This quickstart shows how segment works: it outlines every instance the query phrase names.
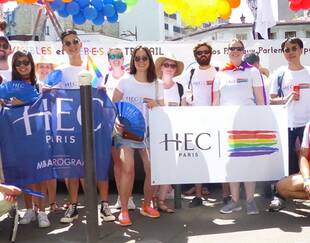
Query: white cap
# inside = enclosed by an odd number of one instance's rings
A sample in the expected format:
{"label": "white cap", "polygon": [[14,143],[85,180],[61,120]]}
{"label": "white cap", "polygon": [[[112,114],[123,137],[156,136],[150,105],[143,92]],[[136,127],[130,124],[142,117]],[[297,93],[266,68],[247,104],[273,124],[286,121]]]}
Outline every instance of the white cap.
{"label": "white cap", "polygon": [[86,70],[83,70],[79,72],[78,77],[79,81],[79,85],[82,86],[91,85],[92,79],[93,79],[93,75],[90,71]]}

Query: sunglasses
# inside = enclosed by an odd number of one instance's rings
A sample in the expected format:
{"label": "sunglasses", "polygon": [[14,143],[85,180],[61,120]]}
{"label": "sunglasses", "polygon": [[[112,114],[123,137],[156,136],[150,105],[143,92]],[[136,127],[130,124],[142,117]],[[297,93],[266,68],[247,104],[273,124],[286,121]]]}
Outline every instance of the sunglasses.
{"label": "sunglasses", "polygon": [[74,38],[72,42],[68,41],[65,41],[64,44],[65,46],[70,47],[72,43],[72,45],[78,45],[80,42],[81,41],[77,38],[75,38],[75,40]]}
{"label": "sunglasses", "polygon": [[141,61],[145,62],[149,60],[148,56],[135,56],[134,59],[135,62],[140,62]]}
{"label": "sunglasses", "polygon": [[0,43],[0,48],[6,50],[9,48],[9,44],[5,43],[1,44]]}
{"label": "sunglasses", "polygon": [[245,49],[242,47],[229,47],[228,49],[231,51],[242,51]]}
{"label": "sunglasses", "polygon": [[200,56],[204,54],[207,55],[211,53],[209,50],[206,50],[202,51],[196,51],[196,55]]}
{"label": "sunglasses", "polygon": [[123,54],[122,53],[118,53],[116,54],[108,54],[108,58],[112,60],[117,59],[122,59],[123,58]]}
{"label": "sunglasses", "polygon": [[26,66],[30,65],[30,61],[29,60],[25,60],[21,61],[17,60],[15,63],[16,68],[17,67],[20,67],[22,65]]}
{"label": "sunglasses", "polygon": [[170,67],[172,69],[176,69],[177,67],[177,65],[175,64],[164,63],[163,66],[163,67],[168,68]]}
{"label": "sunglasses", "polygon": [[284,51],[286,53],[294,52],[297,51],[297,47],[295,46],[291,47],[293,48],[285,48]]}

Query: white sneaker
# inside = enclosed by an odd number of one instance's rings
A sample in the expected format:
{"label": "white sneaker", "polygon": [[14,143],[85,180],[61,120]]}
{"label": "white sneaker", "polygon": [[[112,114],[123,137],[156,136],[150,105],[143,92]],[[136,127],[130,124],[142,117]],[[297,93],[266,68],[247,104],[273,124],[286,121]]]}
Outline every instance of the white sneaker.
{"label": "white sneaker", "polygon": [[121,205],[120,196],[118,195],[116,203],[114,204],[112,208],[119,209],[121,208]]}
{"label": "white sneaker", "polygon": [[131,210],[135,210],[136,208],[136,206],[133,200],[133,199],[132,195],[130,198],[129,196],[128,205],[128,209]]}
{"label": "white sneaker", "polygon": [[32,209],[27,209],[23,217],[19,222],[19,224],[28,224],[32,221],[35,221],[36,219],[36,215],[34,210]]}
{"label": "white sneaker", "polygon": [[39,212],[37,217],[38,219],[38,224],[39,228],[45,228],[50,226],[51,224],[48,218],[46,213],[44,212]]}

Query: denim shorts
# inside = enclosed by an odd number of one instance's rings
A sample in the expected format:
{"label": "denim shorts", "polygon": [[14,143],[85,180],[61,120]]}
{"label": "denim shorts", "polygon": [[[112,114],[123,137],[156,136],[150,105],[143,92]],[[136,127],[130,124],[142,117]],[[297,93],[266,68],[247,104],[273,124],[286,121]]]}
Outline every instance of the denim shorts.
{"label": "denim shorts", "polygon": [[115,134],[113,137],[114,146],[118,149],[122,147],[129,147],[135,149],[139,149],[148,148],[149,146],[149,137],[144,138],[144,141],[141,141],[141,142],[128,139],[124,139],[120,134]]}

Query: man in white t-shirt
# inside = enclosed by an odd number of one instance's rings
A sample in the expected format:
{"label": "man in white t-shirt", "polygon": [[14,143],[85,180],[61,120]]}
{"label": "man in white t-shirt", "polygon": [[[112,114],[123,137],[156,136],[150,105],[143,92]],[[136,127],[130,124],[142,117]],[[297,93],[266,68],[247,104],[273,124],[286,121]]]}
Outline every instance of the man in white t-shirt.
{"label": "man in white t-shirt", "polygon": [[[214,78],[217,72],[215,68],[212,66],[210,64],[212,53],[212,47],[208,43],[204,42],[196,45],[193,49],[193,53],[198,66],[187,71],[182,79],[182,83],[185,90],[185,93],[187,105],[194,106],[208,106],[212,105],[212,87]],[[202,184],[195,184],[195,195],[194,199],[190,203],[189,207],[193,207],[202,205]]]}
{"label": "man in white t-shirt", "polygon": [[10,81],[12,77],[11,76],[11,71],[9,67],[8,60],[9,55],[13,53],[12,52],[11,46],[8,39],[4,36],[0,36],[0,74],[2,78],[2,79],[0,82],[0,83],[4,81]]}
{"label": "man in white t-shirt", "polygon": [[[296,152],[296,140],[302,141],[304,131],[306,123],[310,120],[310,105],[309,107],[310,99],[310,68],[306,67],[301,64],[301,56],[303,52],[303,43],[301,39],[297,38],[288,38],[280,45],[284,56],[288,63],[288,66],[279,68],[271,77],[270,98],[270,104],[278,104],[282,105],[287,104],[288,114],[289,153],[289,175],[291,175],[299,172],[298,160],[298,156]],[[277,211],[282,209],[281,200],[276,196],[270,205],[270,210]]]}

